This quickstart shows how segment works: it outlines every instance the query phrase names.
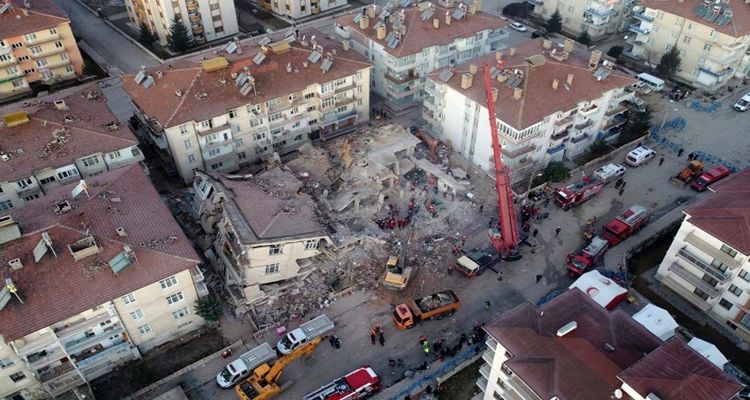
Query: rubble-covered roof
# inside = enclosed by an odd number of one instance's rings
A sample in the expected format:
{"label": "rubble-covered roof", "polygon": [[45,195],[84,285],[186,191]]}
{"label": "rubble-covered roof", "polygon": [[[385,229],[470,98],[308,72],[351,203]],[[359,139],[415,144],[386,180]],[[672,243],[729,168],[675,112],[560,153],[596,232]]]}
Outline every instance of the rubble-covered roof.
{"label": "rubble-covered roof", "polygon": [[736,394],[744,387],[737,381],[680,339],[675,337],[669,340],[638,362],[619,374],[619,378],[644,398],[653,392],[662,400],[700,400],[707,399],[724,400],[735,399]]}
{"label": "rubble-covered roof", "polygon": [[689,216],[688,221],[707,233],[745,255],[750,255],[750,167],[730,176],[721,181],[711,185],[710,190],[715,192],[706,198],[686,208],[685,213]]}
{"label": "rubble-covered roof", "polygon": [[[399,58],[419,53],[429,47],[449,44],[460,38],[471,37],[482,31],[499,29],[504,27],[509,23],[499,18],[479,11],[475,14],[464,13],[463,17],[459,19],[451,17],[451,24],[446,24],[445,13],[453,13],[457,10],[434,6],[432,16],[423,19],[423,11],[416,7],[394,9],[388,13],[397,20],[403,12],[403,24],[406,28],[406,34],[400,38],[400,43],[394,47],[389,46],[389,35],[382,39],[377,39],[376,26],[381,19],[377,18],[384,13],[383,7],[377,6],[376,11],[377,17],[369,19],[369,27],[363,30],[358,23],[358,15],[354,14],[340,17],[335,21],[340,25],[348,27],[358,34],[367,36],[371,40],[383,46],[384,50],[393,56]],[[386,34],[393,32],[393,23],[386,23]],[[432,22],[434,18],[439,19],[439,28],[435,29]]]}
{"label": "rubble-covered roof", "polygon": [[[542,399],[550,399],[556,396],[559,400],[582,399],[608,399],[620,384],[616,376],[662,344],[660,340],[636,322],[622,310],[607,311],[578,289],[571,289],[539,308],[527,302],[518,306],[486,326],[486,331],[511,354],[504,365],[511,370],[535,393]],[[578,325],[560,338],[557,331],[573,321]]]}
{"label": "rubble-covered roof", "polygon": [[[512,57],[507,49],[503,51],[504,68],[509,72],[516,71],[524,75],[518,87],[524,91],[519,101],[513,98],[514,89],[493,79],[492,86],[499,90],[498,99],[495,106],[497,118],[518,130],[522,130],[540,122],[546,117],[560,111],[564,112],[574,109],[581,101],[592,101],[601,97],[605,92],[618,88],[626,87],[636,80],[614,70],[603,80],[598,80],[593,76],[594,71],[588,68],[588,59],[572,53],[565,61],[559,61],[549,56],[550,50],[542,49],[543,38],[523,42]],[[456,67],[454,73],[446,83],[454,90],[482,105],[486,105],[486,99],[483,66],[488,63],[492,68],[498,65],[494,54],[470,60],[465,64]],[[472,86],[467,89],[461,89],[462,74],[470,71],[471,64],[478,66],[478,72],[473,78]],[[439,78],[444,68],[429,73],[428,77],[440,85],[445,82]],[[570,85],[566,82],[568,74],[573,74],[573,81]],[[558,79],[558,89],[553,89],[552,84],[554,79]],[[559,53],[562,49],[556,45],[552,46]],[[540,57],[545,58],[544,62],[539,65]],[[530,61],[534,61],[534,67]]]}
{"label": "rubble-covered roof", "polygon": [[[30,203],[24,208],[10,213],[23,232],[23,237],[0,246],[0,283],[11,277],[24,303],[12,299],[0,312],[0,333],[8,340],[14,340],[113,299],[195,266],[199,263],[199,258],[139,164],[133,165],[87,178],[88,194],[82,192],[73,200],[70,193],[78,183],[65,185]],[[76,262],[67,246],[85,237],[87,233],[93,237],[101,250]],[[125,250],[128,245],[135,255],[135,261],[115,274],[109,263]],[[35,252],[45,232],[49,235],[55,255],[49,248],[39,261],[35,262]],[[63,213],[55,213],[56,205],[65,199],[72,209]],[[19,257],[23,267],[16,270],[8,267],[9,261]],[[125,236],[118,233],[117,228],[121,228]]]}
{"label": "rubble-covered roof", "polygon": [[[13,127],[0,126],[0,154],[4,154],[8,159],[0,161],[0,181],[12,181],[27,177],[42,169],[62,167],[81,157],[123,149],[139,143],[128,126],[120,126],[115,116],[107,106],[106,99],[96,84],[92,83],[39,98],[21,101],[0,108],[0,114],[5,115],[15,112],[24,112],[29,116],[29,121]],[[54,102],[64,100],[64,105],[56,106]]]}
{"label": "rubble-covered roof", "polygon": [[[312,84],[328,82],[353,75],[358,71],[372,67],[370,63],[352,50],[344,51],[341,43],[326,39],[324,35],[313,30],[299,33],[300,40],[290,44],[288,51],[277,55],[272,49],[268,51],[265,58],[258,65],[253,59],[262,51],[259,43],[266,37],[256,37],[241,41],[241,54],[210,49],[173,63],[149,69],[148,72],[154,80],[154,85],[147,88],[135,82],[134,75],[123,76],[123,86],[138,107],[150,118],[155,118],[165,128],[191,121],[200,121],[226,113],[232,109],[250,104],[259,104],[278,97],[301,91]],[[249,73],[255,80],[255,90],[243,96],[232,74]],[[200,62],[219,56],[224,57],[229,63],[229,67],[206,73]],[[332,67],[325,72],[321,68],[322,59],[315,63],[306,60],[314,53],[312,38],[323,51],[322,58],[332,58]],[[283,32],[278,32],[268,37],[281,42],[285,37]],[[301,44],[303,36],[306,45]],[[293,72],[287,72],[288,65]],[[180,91],[179,97],[175,91]]]}
{"label": "rubble-covered roof", "polygon": [[[11,37],[28,33],[37,32],[44,29],[52,28],[65,23],[69,23],[69,20],[61,8],[56,5],[52,0],[26,0],[26,2],[18,1],[5,3],[11,6],[0,15],[0,39],[6,39]],[[25,2],[30,7],[25,7]]]}
{"label": "rubble-covered roof", "polygon": [[[740,2],[723,2],[731,10],[730,19],[728,23],[720,25],[706,20],[700,16],[698,10],[705,2],[702,0],[684,0],[680,1],[670,0],[644,0],[642,4],[647,7],[669,13],[709,27],[734,37],[739,38],[750,33],[750,8],[747,4]],[[714,1],[708,1],[709,13],[713,12],[712,9],[714,5]],[[683,31],[682,35],[687,35],[688,31]],[[724,6],[721,3],[716,6]]]}

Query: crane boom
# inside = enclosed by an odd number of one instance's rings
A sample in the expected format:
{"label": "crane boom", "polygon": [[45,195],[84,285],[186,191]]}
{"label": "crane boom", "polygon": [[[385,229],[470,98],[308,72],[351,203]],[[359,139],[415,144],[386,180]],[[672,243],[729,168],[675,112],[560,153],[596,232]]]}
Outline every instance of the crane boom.
{"label": "crane boom", "polygon": [[497,252],[506,260],[515,260],[520,258],[518,247],[520,240],[513,201],[509,169],[503,166],[500,140],[497,127],[490,72],[490,64],[484,64],[484,76],[487,105],[490,125],[495,166],[495,170],[498,211],[498,223],[499,231],[495,228],[490,229],[490,239]]}

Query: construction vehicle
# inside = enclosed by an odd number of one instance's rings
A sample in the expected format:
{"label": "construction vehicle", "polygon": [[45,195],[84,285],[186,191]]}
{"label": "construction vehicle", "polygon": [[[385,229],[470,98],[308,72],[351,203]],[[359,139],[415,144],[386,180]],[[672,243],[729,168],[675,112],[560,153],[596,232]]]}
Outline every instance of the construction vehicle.
{"label": "construction vehicle", "polygon": [[[484,64],[484,77],[486,101],[487,104],[495,168],[495,187],[497,195],[498,213],[498,223],[497,227],[490,228],[489,233],[490,241],[502,258],[507,261],[513,261],[522,258],[518,247],[521,240],[514,206],[510,175],[510,168],[503,166],[500,137],[497,126],[494,96],[489,64]],[[497,69],[503,71],[504,67],[503,61],[498,61]]]}
{"label": "construction vehicle", "polygon": [[460,302],[454,291],[447,289],[442,291],[397,305],[393,313],[394,322],[397,328],[402,329],[411,329],[418,322],[433,319],[441,320],[445,317],[452,316],[460,306]]}
{"label": "construction vehicle", "polygon": [[554,190],[554,197],[555,201],[564,211],[583,203],[593,197],[600,192],[606,183],[604,180],[594,176],[584,176],[581,181],[575,183],[563,188]]}
{"label": "construction vehicle", "polygon": [[281,374],[286,366],[293,361],[302,356],[307,356],[313,353],[323,338],[319,336],[292,351],[278,360],[271,366],[265,363],[255,368],[252,375],[235,387],[235,391],[239,399],[244,400],[266,400],[271,398],[281,392],[282,388],[278,384]]}
{"label": "construction vehicle", "polygon": [[605,182],[605,184],[610,182],[616,178],[618,178],[626,173],[626,168],[618,164],[614,163],[610,163],[603,166],[594,171],[593,175],[597,177]]}
{"label": "construction vehicle", "polygon": [[249,351],[243,354],[237,359],[228,364],[217,376],[217,383],[222,388],[230,388],[245,378],[253,372],[255,368],[276,358],[277,354],[274,350],[268,343],[264,343]]}
{"label": "construction vehicle", "polygon": [[333,322],[324,314],[321,315],[307,322],[302,324],[297,328],[285,334],[277,344],[277,350],[282,354],[290,354],[296,347],[320,337],[324,334],[332,330],[335,326]]}
{"label": "construction vehicle", "polygon": [[370,366],[364,366],[356,370],[321,387],[305,396],[302,400],[363,400],[379,390],[381,385],[380,378]]}
{"label": "construction vehicle", "polygon": [[429,158],[431,162],[436,163],[437,161],[437,149],[440,141],[434,138],[426,132],[421,130],[417,130],[412,133],[429,147],[430,158]]}
{"label": "construction vehicle", "polygon": [[575,278],[592,269],[606,252],[609,245],[608,241],[598,236],[592,238],[590,242],[573,254],[568,254],[566,266],[570,276]]}
{"label": "construction vehicle", "polygon": [[701,192],[705,190],[709,185],[718,181],[729,175],[732,171],[730,169],[722,165],[720,165],[704,172],[696,179],[691,183],[691,188],[697,191]]}
{"label": "construction vehicle", "polygon": [[629,237],[641,229],[649,220],[652,213],[650,209],[639,205],[633,205],[606,225],[603,232],[600,236],[604,239],[608,241],[611,247],[615,246]]}
{"label": "construction vehicle", "polygon": [[670,182],[674,184],[679,187],[683,187],[687,184],[691,183],[694,179],[700,176],[703,172],[703,166],[701,162],[697,160],[692,160],[683,170],[674,177],[670,178]]}
{"label": "construction vehicle", "polygon": [[464,254],[460,257],[457,260],[454,268],[467,277],[472,277],[480,275],[484,272],[486,268],[490,267],[496,263],[499,259],[499,254],[495,251],[494,247],[489,246],[485,248],[476,248]]}
{"label": "construction vehicle", "polygon": [[408,286],[409,280],[413,270],[411,266],[405,266],[406,258],[406,252],[413,236],[413,226],[416,224],[411,224],[408,233],[408,238],[402,246],[401,251],[399,256],[390,256],[386,263],[386,268],[383,280],[383,287],[393,290],[403,290]]}

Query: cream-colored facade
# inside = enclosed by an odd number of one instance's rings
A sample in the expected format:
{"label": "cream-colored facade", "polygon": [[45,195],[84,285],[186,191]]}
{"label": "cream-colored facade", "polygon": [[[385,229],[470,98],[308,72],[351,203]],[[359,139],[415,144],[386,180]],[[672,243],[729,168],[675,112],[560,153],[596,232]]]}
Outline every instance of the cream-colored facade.
{"label": "cream-colored facade", "polygon": [[256,0],[256,4],[263,8],[283,17],[295,20],[311,16],[330,10],[343,7],[348,4],[348,0]]}
{"label": "cream-colored facade", "polygon": [[[663,54],[676,45],[680,54],[681,62],[674,78],[704,90],[715,91],[725,86],[732,77],[744,78],[750,69],[750,57],[747,53],[750,45],[750,34],[734,36],[721,31],[717,25],[700,19],[696,16],[692,19],[647,6],[635,14],[635,22],[630,25],[631,36],[629,40],[633,45],[631,55],[641,59],[652,65],[658,65]],[[732,7],[745,7],[745,5],[732,3]],[[694,7],[693,3],[684,3],[686,7]]]}
{"label": "cream-colored facade", "polygon": [[237,34],[239,31],[234,2],[230,0],[126,0],[125,3],[130,21],[137,30],[143,20],[157,37],[160,45],[166,45],[171,26],[175,18],[182,20],[195,44],[201,45],[207,42]]}
{"label": "cream-colored facade", "polygon": [[599,40],[608,35],[626,30],[629,22],[632,8],[636,0],[533,0],[535,14],[546,20],[550,18],[555,11],[559,11],[562,19],[563,31],[570,33],[577,36],[584,32],[588,32],[592,40]]}

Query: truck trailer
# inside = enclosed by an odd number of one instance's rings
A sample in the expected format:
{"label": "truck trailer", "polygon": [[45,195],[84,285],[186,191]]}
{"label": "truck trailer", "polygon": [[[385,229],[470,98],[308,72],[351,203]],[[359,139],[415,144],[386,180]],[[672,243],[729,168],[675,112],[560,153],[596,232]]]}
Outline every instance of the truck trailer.
{"label": "truck trailer", "polygon": [[460,302],[454,291],[448,289],[421,298],[397,305],[393,313],[394,322],[397,328],[402,329],[411,329],[417,322],[432,319],[441,319],[447,316],[452,316],[460,306]]}
{"label": "truck trailer", "polygon": [[302,400],[361,400],[368,397],[380,389],[380,378],[371,367],[365,366],[356,370],[321,387],[305,396]]}
{"label": "truck trailer", "polygon": [[237,359],[228,364],[217,376],[217,383],[222,388],[230,388],[251,374],[255,368],[276,358],[277,354],[269,344],[264,342],[264,343],[249,351],[243,354]]}
{"label": "truck trailer", "polygon": [[319,337],[334,329],[335,325],[325,314],[323,314],[301,325],[297,328],[285,334],[277,344],[277,350],[282,354],[289,354],[294,349],[300,345]]}
{"label": "truck trailer", "polygon": [[649,220],[651,216],[651,210],[645,207],[638,205],[633,205],[605,226],[604,230],[600,236],[609,242],[610,246],[615,246],[635,233],[643,227]]}

